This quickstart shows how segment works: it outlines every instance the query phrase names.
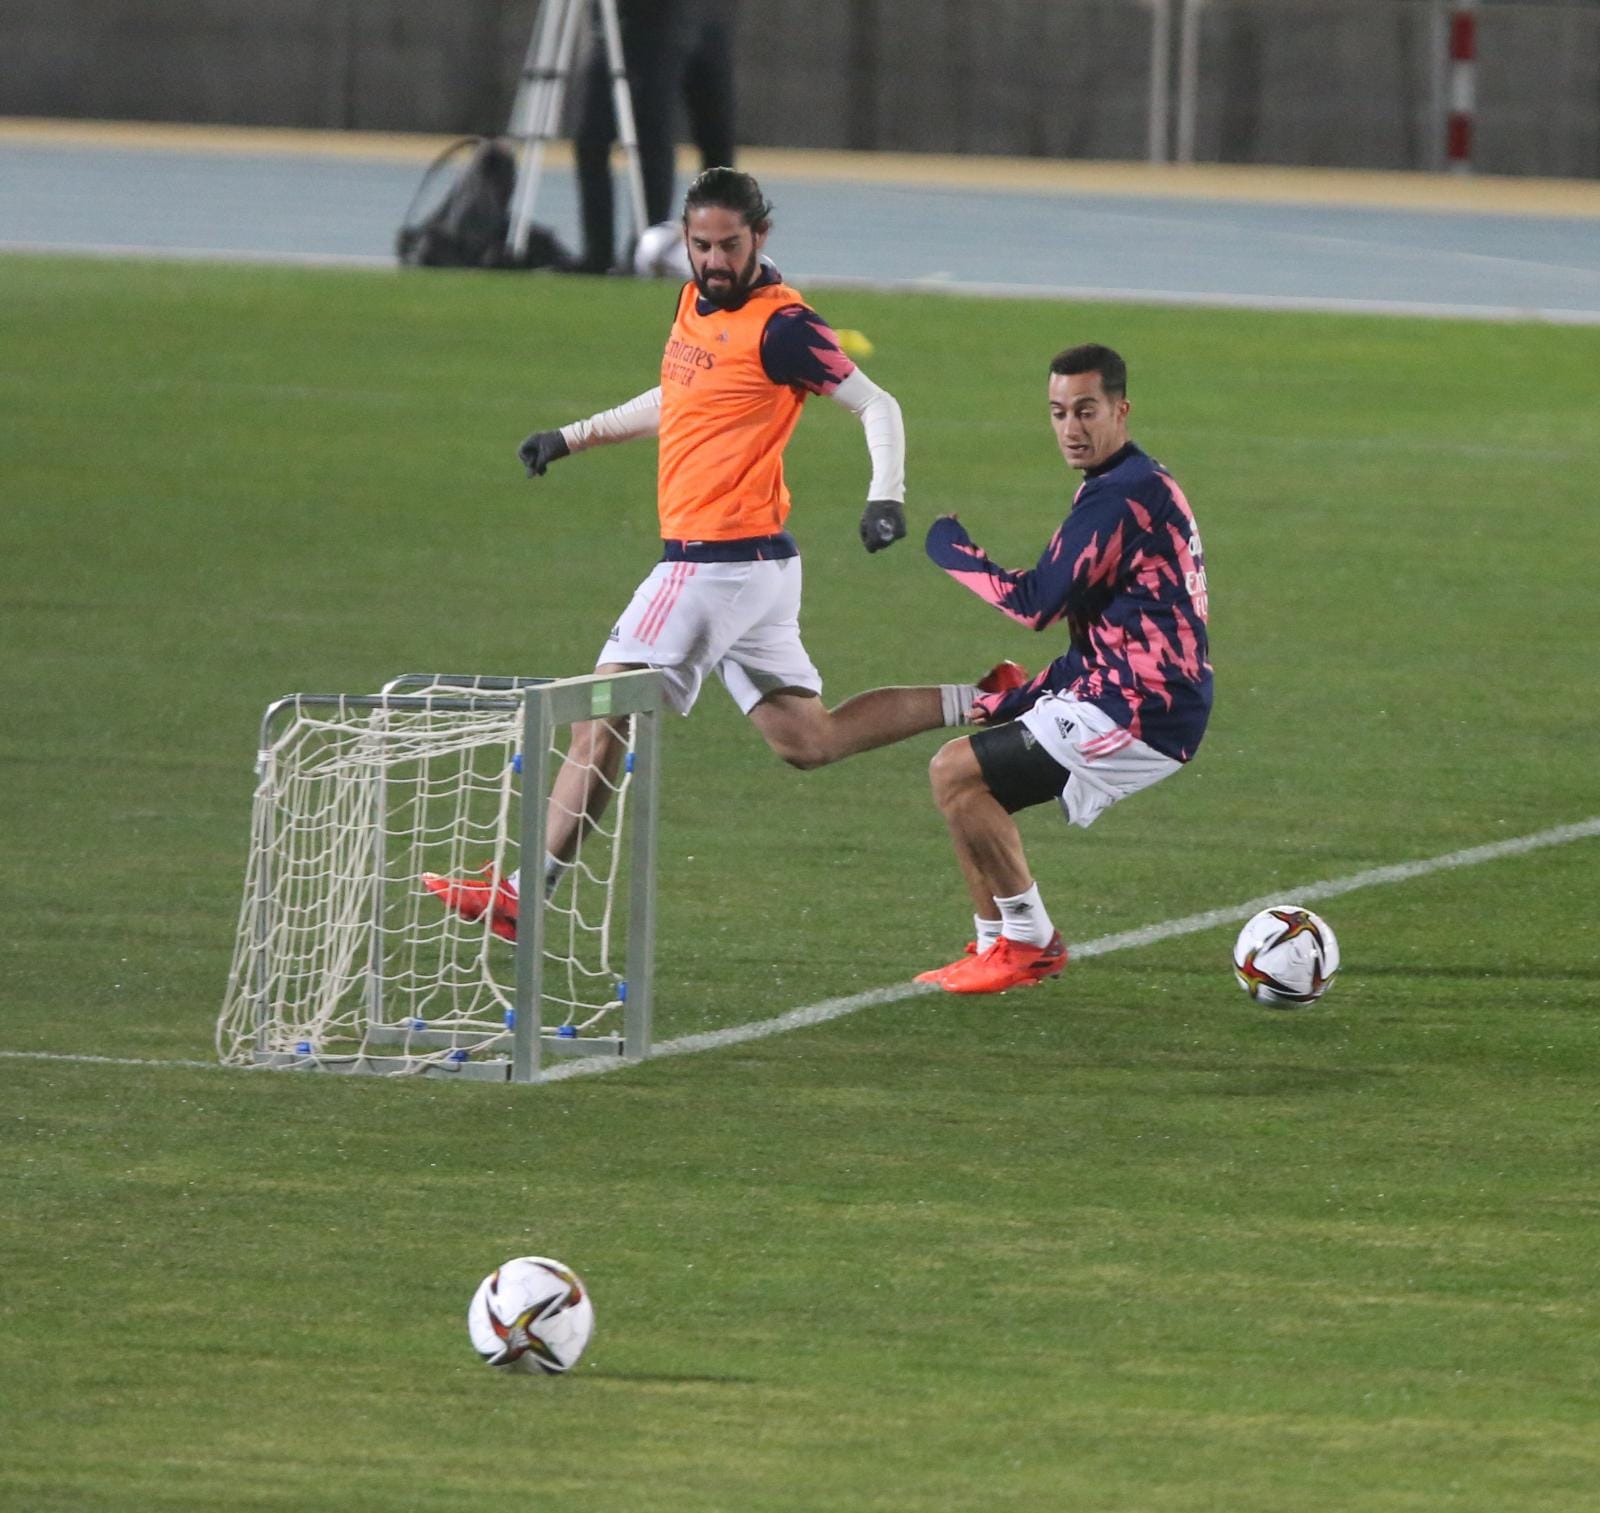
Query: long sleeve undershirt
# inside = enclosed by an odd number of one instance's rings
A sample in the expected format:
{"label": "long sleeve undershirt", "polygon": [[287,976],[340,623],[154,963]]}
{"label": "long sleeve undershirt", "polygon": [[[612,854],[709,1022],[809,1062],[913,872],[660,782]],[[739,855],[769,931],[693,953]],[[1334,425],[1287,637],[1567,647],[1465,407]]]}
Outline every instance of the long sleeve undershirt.
{"label": "long sleeve undershirt", "polygon": [[614,408],[562,427],[560,432],[570,451],[577,452],[595,446],[612,444],[658,434],[662,395],[659,385]]}
{"label": "long sleeve undershirt", "polygon": [[872,476],[867,495],[868,499],[903,501],[905,496],[905,434],[901,409],[894,397],[875,383],[861,369],[857,368],[828,393],[828,397],[855,415],[862,424],[872,464]]}
{"label": "long sleeve undershirt", "polygon": [[[905,500],[905,436],[902,412],[894,397],[867,377],[859,368],[853,368],[849,375],[826,391],[826,396],[855,415],[862,424],[873,470],[867,493],[869,500]],[[611,409],[562,427],[561,434],[571,452],[658,435],[661,415],[661,390],[658,386]]]}

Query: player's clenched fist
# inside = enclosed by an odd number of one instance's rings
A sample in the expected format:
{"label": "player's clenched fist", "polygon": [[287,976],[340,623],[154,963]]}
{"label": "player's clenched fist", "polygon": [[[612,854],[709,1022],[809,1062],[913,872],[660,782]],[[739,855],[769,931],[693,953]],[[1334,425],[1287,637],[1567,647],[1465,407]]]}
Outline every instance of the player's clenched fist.
{"label": "player's clenched fist", "polygon": [[518,454],[530,478],[544,475],[549,464],[569,455],[569,448],[559,430],[533,433],[520,445]]}
{"label": "player's clenched fist", "polygon": [[884,549],[907,534],[903,506],[896,500],[877,500],[867,504],[860,523],[860,535],[866,550],[871,553]]}

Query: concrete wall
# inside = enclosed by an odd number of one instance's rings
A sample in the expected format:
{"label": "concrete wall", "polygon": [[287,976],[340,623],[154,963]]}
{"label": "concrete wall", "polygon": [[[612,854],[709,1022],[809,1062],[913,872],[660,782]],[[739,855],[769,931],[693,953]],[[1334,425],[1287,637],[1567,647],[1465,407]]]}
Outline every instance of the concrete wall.
{"label": "concrete wall", "polygon": [[[0,113],[436,131],[492,130],[504,126],[537,0],[7,0],[0,8]],[[1097,158],[1143,158],[1146,149],[1151,13],[1133,0],[737,0],[741,139],[751,144]],[[1199,160],[1397,168],[1438,167],[1441,158],[1442,0],[1208,0],[1201,34],[1202,86],[1195,144]],[[1485,0],[1480,11],[1476,166],[1483,172],[1600,177],[1600,0]]]}
{"label": "concrete wall", "polygon": [[[1199,160],[1385,168],[1439,168],[1444,162],[1441,114],[1446,84],[1447,6],[1429,0],[1209,0],[1201,34],[1201,95],[1195,155]],[[1600,5],[1492,3],[1479,8],[1475,164],[1481,172],[1575,177],[1600,177]]]}
{"label": "concrete wall", "polygon": [[[495,97],[504,59],[506,7],[488,0],[101,0],[6,0],[0,8],[0,114],[11,114],[399,130],[462,131],[504,125]],[[511,44],[519,63],[528,35]]]}
{"label": "concrete wall", "polygon": [[[1096,158],[1144,156],[1151,28],[1148,13],[1124,0],[762,0],[746,2],[740,36],[742,133],[754,144]],[[781,70],[763,63],[762,31],[786,37]]]}

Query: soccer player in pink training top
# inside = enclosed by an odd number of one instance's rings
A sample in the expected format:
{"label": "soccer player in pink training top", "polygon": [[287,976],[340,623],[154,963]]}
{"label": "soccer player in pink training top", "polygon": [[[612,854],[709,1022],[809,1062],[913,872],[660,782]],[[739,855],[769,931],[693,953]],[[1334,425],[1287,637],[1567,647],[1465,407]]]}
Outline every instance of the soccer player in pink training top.
{"label": "soccer player in pink training top", "polygon": [[976,939],[960,959],[916,978],[954,993],[988,993],[1042,981],[1061,972],[1068,955],[1030,872],[1013,813],[1054,799],[1071,824],[1087,827],[1109,806],[1175,772],[1192,757],[1205,731],[1212,699],[1205,562],[1193,514],[1175,479],[1128,438],[1127,374],[1122,357],[1103,345],[1081,345],[1062,352],[1051,362],[1048,385],[1049,420],[1066,463],[1084,474],[1069,512],[1032,570],[1008,571],[987,558],[952,514],[933,521],[925,547],[935,564],[1005,614],[1038,631],[1065,622],[1070,644],[1040,675],[1016,688],[978,696],[972,714],[983,729],[948,742],[933,758],[933,793],[949,829],[975,911]]}

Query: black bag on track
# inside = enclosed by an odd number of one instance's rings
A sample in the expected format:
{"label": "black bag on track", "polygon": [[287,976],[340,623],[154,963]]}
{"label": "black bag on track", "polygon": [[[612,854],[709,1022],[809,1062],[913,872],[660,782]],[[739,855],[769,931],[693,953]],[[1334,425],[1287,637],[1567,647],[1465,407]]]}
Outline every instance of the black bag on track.
{"label": "black bag on track", "polygon": [[[511,202],[516,180],[516,162],[511,152],[495,138],[465,137],[453,143],[430,164],[412,200],[395,243],[401,265],[463,268],[560,267],[570,265],[571,257],[555,236],[543,227],[532,226],[523,257],[514,258],[507,247]],[[443,175],[469,151],[470,155],[434,209],[418,220],[417,207],[427,201]]]}

